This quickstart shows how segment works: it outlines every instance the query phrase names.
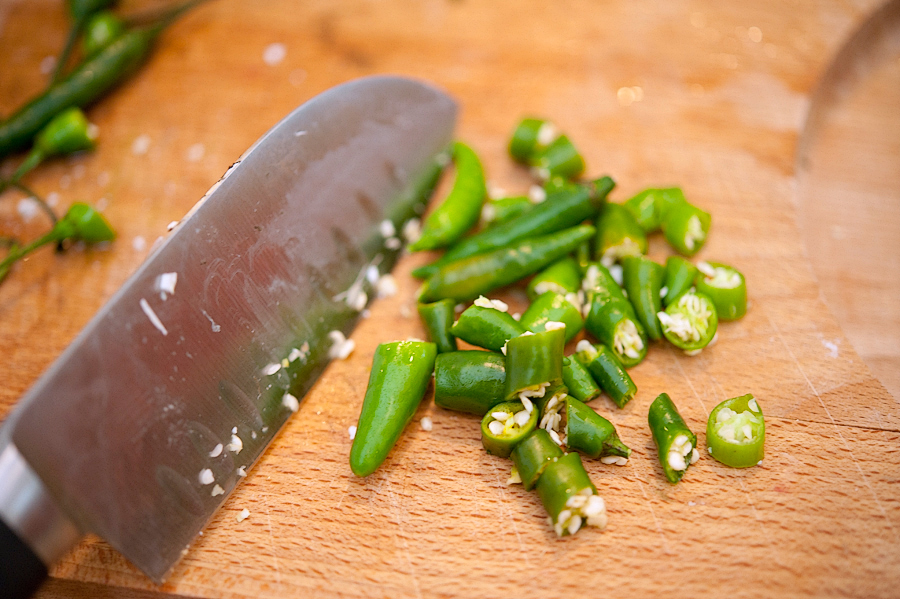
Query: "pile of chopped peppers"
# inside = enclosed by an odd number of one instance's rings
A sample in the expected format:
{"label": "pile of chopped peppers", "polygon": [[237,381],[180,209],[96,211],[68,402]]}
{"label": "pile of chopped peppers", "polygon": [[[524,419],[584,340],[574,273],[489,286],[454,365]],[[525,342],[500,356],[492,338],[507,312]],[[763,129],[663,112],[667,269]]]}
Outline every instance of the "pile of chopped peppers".
{"label": "pile of chopped peppers", "polygon": [[[741,318],[747,310],[746,282],[739,270],[719,262],[689,260],[703,248],[710,230],[711,215],[688,201],[680,188],[650,188],[619,204],[607,200],[616,183],[608,176],[583,181],[585,162],[569,137],[545,119],[526,118],[516,127],[509,144],[509,155],[538,179],[526,194],[488,198],[482,164],[471,147],[456,141],[450,154],[456,165],[453,189],[426,219],[422,236],[408,247],[412,251],[444,248],[444,253],[412,273],[423,282],[417,300],[423,327],[431,342],[408,341],[379,346],[351,454],[352,470],[361,477],[374,471],[387,456],[425,394],[428,375],[433,372],[434,401],[441,408],[481,417],[481,442],[488,454],[511,461],[509,482],[537,492],[557,536],[573,535],[584,526],[606,527],[606,505],[589,476],[583,459],[598,460],[602,465],[627,466],[632,454],[610,421],[587,403],[607,396],[615,410],[647,410],[648,431],[658,449],[659,473],[668,483],[677,484],[701,457],[697,439],[669,395],[661,392],[649,407],[637,404],[638,388],[628,371],[642,362],[653,345],[694,356],[717,340],[719,322]],[[761,408],[751,394],[724,401],[709,415],[706,437],[708,454],[724,465],[741,469],[762,461],[765,428]],[[508,304],[488,295],[509,285],[522,285],[530,303],[522,314],[510,314]],[[663,265],[647,257],[648,236],[659,230],[674,252]],[[399,368],[384,364],[389,350]]]}

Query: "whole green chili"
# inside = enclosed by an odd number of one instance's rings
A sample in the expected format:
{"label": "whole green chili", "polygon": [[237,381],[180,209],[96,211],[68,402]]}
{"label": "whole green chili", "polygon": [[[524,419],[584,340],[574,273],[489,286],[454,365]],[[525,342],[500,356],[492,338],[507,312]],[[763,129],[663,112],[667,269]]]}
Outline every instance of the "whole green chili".
{"label": "whole green chili", "polygon": [[475,152],[467,145],[458,141],[453,144],[452,155],[456,170],[453,186],[446,198],[428,215],[423,224],[421,237],[408,246],[411,251],[438,249],[453,244],[478,222],[486,194],[483,168]]}
{"label": "whole green chili", "polygon": [[381,465],[411,419],[423,398],[434,367],[437,347],[433,343],[416,341],[400,341],[380,344],[375,352],[369,381],[350,453],[350,466],[356,476],[366,476],[372,473]]}

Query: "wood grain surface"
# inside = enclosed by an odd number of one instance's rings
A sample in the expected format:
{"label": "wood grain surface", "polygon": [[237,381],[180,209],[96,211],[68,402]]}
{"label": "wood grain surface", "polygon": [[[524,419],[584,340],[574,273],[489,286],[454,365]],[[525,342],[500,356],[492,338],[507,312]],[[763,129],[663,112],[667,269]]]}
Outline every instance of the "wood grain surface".
{"label": "wood grain surface", "polygon": [[[440,410],[427,400],[382,469],[365,480],[350,475],[348,427],[356,423],[375,346],[383,341],[425,334],[414,314],[415,285],[408,272],[428,257],[408,255],[395,270],[400,293],[377,302],[353,335],[358,347],[348,360],[333,363],[279,436],[162,586],[157,587],[101,540],[88,537],[57,565],[39,597],[571,597],[576,596],[893,597],[900,583],[900,408],[853,349],[824,301],[800,235],[794,157],[816,83],[841,45],[879,4],[874,0],[831,2],[588,1],[528,2],[462,0],[310,2],[216,0],[197,9],[166,33],[141,73],[88,111],[102,136],[96,152],[49,163],[27,179],[32,188],[66,206],[75,199],[102,203],[121,236],[109,248],[37,253],[0,285],[0,416],[4,414],[138,265],[170,221],[179,219],[242,152],[292,108],[337,83],[372,73],[393,73],[428,79],[455,95],[462,109],[457,133],[481,154],[491,183],[516,193],[527,189],[529,175],[508,161],[504,146],[517,119],[529,113],[553,118],[583,151],[591,175],[612,174],[620,184],[611,197],[619,202],[645,186],[678,184],[692,201],[713,213],[713,232],[700,257],[732,263],[746,274],[752,304],[744,320],[721,325],[719,344],[691,359],[660,343],[632,373],[640,392],[624,410],[603,397],[591,405],[612,421],[634,454],[625,468],[585,462],[609,508],[609,527],[559,540],[549,528],[537,495],[506,484],[510,462],[484,454],[475,418]],[[705,456],[676,487],[664,481],[646,423],[648,403],[665,390],[701,439],[709,410],[726,398],[752,391],[766,412],[768,434],[764,463],[749,470],[730,470]],[[58,50],[67,26],[60,1],[1,1],[0,13],[0,113],[7,113],[45,83],[40,61]],[[10,197],[0,203],[2,233],[35,236],[45,225]],[[287,51],[282,61],[268,65],[263,55],[276,42]],[[662,261],[670,251],[655,237],[650,256]],[[521,290],[502,293],[517,309],[524,307]],[[435,422],[429,433],[416,424],[425,415]],[[251,517],[239,523],[235,516],[246,507]]]}

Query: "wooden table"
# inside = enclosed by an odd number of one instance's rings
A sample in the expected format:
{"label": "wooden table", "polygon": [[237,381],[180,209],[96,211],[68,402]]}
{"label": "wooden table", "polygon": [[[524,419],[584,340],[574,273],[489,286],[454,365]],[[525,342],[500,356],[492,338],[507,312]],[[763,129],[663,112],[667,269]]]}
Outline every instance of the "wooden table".
{"label": "wooden table", "polygon": [[[601,398],[592,405],[612,421],[635,455],[624,469],[588,461],[588,470],[609,505],[609,528],[559,540],[546,525],[537,495],[506,485],[509,463],[483,453],[475,419],[423,404],[417,415],[434,419],[430,433],[413,424],[382,468],[367,480],[354,479],[347,465],[348,427],[356,422],[375,345],[382,340],[424,335],[418,320],[410,316],[415,285],[407,273],[427,257],[407,256],[396,269],[399,294],[376,302],[356,332],[357,349],[348,360],[334,363],[243,484],[239,486],[162,587],[155,586],[102,541],[88,537],[57,565],[39,597],[521,597],[648,596],[721,597],[891,597],[900,585],[900,408],[855,352],[827,306],[797,224],[807,187],[795,185],[795,156],[816,83],[843,42],[877,6],[877,2],[653,2],[369,1],[245,2],[218,0],[193,11],[160,39],[156,52],[138,75],[88,112],[102,134],[96,152],[46,164],[27,182],[62,207],[80,199],[101,204],[121,235],[109,248],[37,253],[0,285],[1,415],[5,413],[139,264],[170,221],[178,220],[248,146],[296,105],[337,83],[372,73],[397,73],[431,80],[458,98],[462,111],[457,134],[480,151],[492,183],[513,192],[527,190],[528,176],[505,157],[505,143],[516,120],[527,113],[548,116],[569,133],[588,161],[590,175],[612,174],[619,184],[612,197],[619,202],[645,186],[679,184],[691,200],[714,214],[713,232],[701,257],[734,264],[747,275],[752,307],[743,320],[722,325],[718,345],[690,359],[661,344],[632,372],[640,392],[624,410]],[[647,405],[663,390],[674,398],[692,429],[701,433],[710,409],[723,399],[752,391],[765,409],[768,432],[765,463],[749,470],[732,470],[704,457],[676,487],[664,482],[646,426]],[[67,26],[60,2],[3,0],[0,7],[0,110],[5,114],[44,84],[40,63],[59,48]],[[45,226],[15,199],[0,203],[2,233],[34,236]],[[266,57],[273,44],[284,44],[284,59],[266,62]],[[650,255],[662,261],[669,250],[654,238]],[[521,309],[521,293],[504,294]],[[235,516],[246,507],[251,517],[239,523]]]}

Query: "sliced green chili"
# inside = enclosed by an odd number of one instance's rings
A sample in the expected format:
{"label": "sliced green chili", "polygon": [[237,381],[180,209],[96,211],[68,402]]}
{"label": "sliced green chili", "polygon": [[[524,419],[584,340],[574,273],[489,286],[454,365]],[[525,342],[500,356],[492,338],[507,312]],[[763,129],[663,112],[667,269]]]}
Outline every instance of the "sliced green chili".
{"label": "sliced green chili", "polygon": [[558,444],[553,441],[545,429],[536,429],[514,448],[510,456],[526,490],[531,490],[536,484],[539,478],[548,464],[564,455]]}
{"label": "sliced green chili", "polygon": [[604,345],[594,345],[584,339],[577,345],[575,357],[586,367],[600,387],[613,401],[618,407],[622,408],[636,395],[637,388],[634,382],[612,350]]}
{"label": "sliced green chili", "polygon": [[464,239],[452,247],[439,259],[433,263],[413,270],[413,275],[419,278],[431,276],[443,267],[466,258],[491,251],[514,244],[524,239],[555,233],[580,224],[596,215],[605,201],[605,195],[593,195],[583,185],[562,190],[552,195],[544,202],[536,205],[519,216]]}
{"label": "sliced green chili", "polygon": [[516,127],[511,137],[509,148],[510,155],[514,160],[523,164],[528,164],[533,156],[548,146],[558,135],[556,127],[547,120],[534,118],[524,118]]}
{"label": "sliced green chili", "polygon": [[628,299],[634,308],[638,320],[650,339],[657,340],[662,339],[662,332],[657,315],[662,310],[662,299],[660,294],[665,276],[665,267],[643,256],[629,256],[622,259],[623,273],[623,287],[627,293]]}
{"label": "sliced green chili", "polygon": [[555,329],[533,334],[527,333],[509,340],[506,347],[506,399],[520,398],[529,408],[531,398],[549,398],[562,383],[562,362],[565,339],[564,330]]}
{"label": "sliced green chili", "polygon": [[669,206],[662,221],[662,229],[668,243],[677,251],[688,256],[692,256],[700,250],[706,241],[711,222],[711,215],[686,201],[675,203]]}
{"label": "sliced green chili", "polygon": [[497,404],[486,413],[481,422],[482,442],[485,449],[488,453],[501,457],[509,457],[515,447],[533,432],[536,428],[538,415],[536,410],[527,411],[520,400]]}
{"label": "sliced green chili", "polygon": [[453,325],[455,317],[455,302],[449,298],[432,303],[426,304],[418,303],[418,312],[425,326],[430,340],[436,344],[438,353],[457,351],[457,346],[456,338],[451,334],[450,330]]}
{"label": "sliced green chili", "polygon": [[452,153],[456,171],[453,187],[445,199],[428,215],[423,224],[421,237],[408,246],[411,251],[438,249],[453,244],[478,222],[486,194],[486,189],[482,165],[475,152],[463,142],[455,142]]}
{"label": "sliced green chili", "polygon": [[481,223],[483,227],[490,227],[511,220],[532,208],[532,201],[526,196],[513,196],[496,199],[491,199],[484,203],[481,212]]}
{"label": "sliced green chili", "polygon": [[689,466],[699,460],[699,453],[696,448],[697,439],[687,426],[670,397],[662,392],[652,403],[649,409],[648,420],[651,432],[658,449],[658,457],[664,473],[670,483],[677,483],[684,475]]}
{"label": "sliced green chili", "polygon": [[435,363],[434,398],[435,404],[443,408],[483,416],[494,406],[505,401],[505,356],[499,353],[474,350],[465,350],[438,354]]}
{"label": "sliced green chili", "polygon": [[682,191],[678,188],[650,188],[642,191],[625,202],[624,206],[629,209],[645,233],[650,233],[659,229],[670,206],[685,201]]}
{"label": "sliced green chili", "polygon": [[693,286],[697,271],[697,267],[681,256],[671,255],[666,262],[665,293],[663,299],[663,305],[667,306],[676,298]]}
{"label": "sliced green chili", "polygon": [[578,264],[573,257],[568,256],[553,263],[532,278],[527,287],[528,298],[533,301],[538,297],[549,291],[553,291],[559,294],[564,295],[577,292],[581,288],[582,278],[582,273]]}
{"label": "sliced green chili", "polygon": [[600,458],[602,463],[609,464],[624,465],[631,454],[631,449],[622,443],[613,424],[588,406],[574,398],[570,397],[565,400],[564,411],[566,417],[565,426],[565,443],[568,448],[576,450],[594,458]]}
{"label": "sliced green chili", "polygon": [[92,15],[97,12],[109,7],[113,4],[113,0],[68,0],[67,5],[73,21],[62,51],[57,59],[51,78],[51,84],[58,81],[64,70],[76,41],[79,35]]}
{"label": "sliced green chili", "polygon": [[715,336],[718,322],[716,309],[711,299],[704,294],[693,290],[688,290],[669,305],[664,312],[659,312],[658,317],[662,330],[667,340],[677,347],[692,355],[699,352],[709,344]]}
{"label": "sliced green chili", "polygon": [[583,525],[605,527],[607,520],[605,503],[599,496],[585,469],[578,453],[570,453],[551,460],[537,480],[537,491],[550,518],[550,522],[557,535],[575,534]]}
{"label": "sliced green chili", "polygon": [[522,315],[520,323],[527,330],[536,333],[546,330],[549,326],[558,326],[560,322],[565,325],[565,334],[566,342],[570,341],[583,329],[584,321],[579,308],[572,304],[572,300],[578,300],[570,294],[570,299],[553,291],[548,291],[535,299]]}
{"label": "sliced green chili", "polygon": [[473,345],[494,351],[500,351],[510,339],[523,333],[527,330],[509,314],[504,310],[499,310],[489,305],[492,300],[487,300],[488,305],[472,305],[462,313],[456,323],[452,325],[450,332],[453,336]]}
{"label": "sliced green chili", "polygon": [[125,31],[125,22],[110,11],[101,11],[92,15],[86,23],[82,40],[83,51],[86,56],[93,56],[110,44]]}
{"label": "sliced green chili", "polygon": [[625,297],[621,289],[604,266],[595,263],[588,268],[584,282],[588,312],[584,326],[594,337],[612,350],[625,367],[631,367],[642,361],[647,353],[647,336],[635,313],[631,304]]}
{"label": "sliced green chili", "polygon": [[738,319],[745,315],[747,307],[747,296],[746,283],[744,277],[737,269],[721,263],[713,262],[701,262],[696,265],[699,271],[695,279],[695,283],[697,290],[707,295],[715,304],[719,320],[728,321]]}
{"label": "sliced green chili", "polygon": [[608,203],[601,212],[596,221],[597,230],[594,246],[594,257],[604,265],[608,267],[625,256],[646,254],[648,247],[647,237],[629,210],[620,204]]}
{"label": "sliced green chili", "polygon": [[546,235],[519,240],[513,245],[466,258],[443,266],[425,282],[420,293],[420,301],[428,302],[450,297],[460,301],[468,300],[514,282],[536,272],[575,249],[579,244],[594,235],[594,228],[588,224]]}
{"label": "sliced green chili", "polygon": [[569,395],[583,402],[588,402],[600,396],[602,391],[586,367],[577,359],[573,356],[568,356],[563,358],[562,371],[562,379],[563,383],[568,390]]}
{"label": "sliced green chili", "polygon": [[356,476],[366,476],[374,472],[383,462],[413,416],[424,395],[433,371],[437,351],[434,343],[414,341],[401,341],[380,344],[375,352],[369,381],[350,453],[350,466]]}
{"label": "sliced green chili", "polygon": [[569,138],[565,135],[560,135],[545,148],[533,155],[530,161],[533,170],[539,178],[546,180],[552,177],[561,177],[567,179],[574,179],[583,173],[585,166],[584,159]]}
{"label": "sliced green chili", "polygon": [[710,414],[707,425],[707,446],[711,456],[729,467],[744,468],[757,465],[764,458],[765,425],[762,410],[752,394],[742,396],[726,400],[717,405]]}

